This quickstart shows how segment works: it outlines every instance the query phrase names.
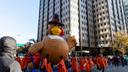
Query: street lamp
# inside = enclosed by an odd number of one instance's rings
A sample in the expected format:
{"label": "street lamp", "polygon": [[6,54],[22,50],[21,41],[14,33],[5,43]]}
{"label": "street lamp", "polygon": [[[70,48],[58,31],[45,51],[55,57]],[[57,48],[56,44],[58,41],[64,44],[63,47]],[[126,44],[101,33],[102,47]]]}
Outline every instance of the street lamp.
{"label": "street lamp", "polygon": [[102,53],[103,53],[102,47],[103,49],[104,45],[105,44],[100,43],[102,44],[98,44],[99,49],[100,47],[99,52]]}

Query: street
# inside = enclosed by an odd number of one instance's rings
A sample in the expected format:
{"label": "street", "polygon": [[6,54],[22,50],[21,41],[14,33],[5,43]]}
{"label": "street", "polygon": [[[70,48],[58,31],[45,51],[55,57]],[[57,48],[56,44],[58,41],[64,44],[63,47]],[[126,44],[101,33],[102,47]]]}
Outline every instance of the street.
{"label": "street", "polygon": [[[123,67],[120,65],[121,66],[117,66],[109,65],[107,69],[106,68],[105,72],[128,72],[128,65],[127,65]],[[101,72],[100,70],[99,72]]]}

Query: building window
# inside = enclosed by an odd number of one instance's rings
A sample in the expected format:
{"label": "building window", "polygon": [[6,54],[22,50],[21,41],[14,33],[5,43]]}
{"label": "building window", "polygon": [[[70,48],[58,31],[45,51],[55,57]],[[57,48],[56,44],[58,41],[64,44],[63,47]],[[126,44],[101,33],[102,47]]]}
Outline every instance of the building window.
{"label": "building window", "polygon": [[98,13],[98,8],[97,11]]}
{"label": "building window", "polygon": [[97,26],[100,27],[100,25]]}
{"label": "building window", "polygon": [[[100,34],[100,29],[99,32]],[[100,38],[100,37],[99,36],[99,38]]]}
{"label": "building window", "polygon": [[101,10],[101,7],[98,9]]}
{"label": "building window", "polygon": [[102,14],[103,13],[100,13],[100,17]]}
{"label": "building window", "polygon": [[102,0],[102,5],[104,3]]}
{"label": "building window", "polygon": [[98,13],[97,16],[98,18]]}
{"label": "building window", "polygon": [[100,19],[97,19],[97,23],[99,20]]}
{"label": "building window", "polygon": [[94,3],[94,0],[91,2]]}
{"label": "building window", "polygon": [[102,13],[105,14],[105,12]]}
{"label": "building window", "polygon": [[97,31],[94,32],[97,34]]}
{"label": "building window", "polygon": [[107,35],[104,36],[107,37]]}
{"label": "building window", "polygon": [[103,19],[105,20],[105,16]]}
{"label": "building window", "polygon": [[108,44],[108,41],[106,41],[106,44]]}
{"label": "building window", "polygon": [[104,42],[103,40],[101,44],[104,44]]}
{"label": "building window", "polygon": [[105,30],[106,32],[106,29]]}
{"label": "building window", "polygon": [[106,23],[103,24],[106,25]]}
{"label": "building window", "polygon": [[100,18],[100,21],[102,21],[102,18]]}
{"label": "building window", "polygon": [[100,1],[99,4],[100,5],[101,5]]}
{"label": "building window", "polygon": [[104,9],[104,6],[101,8]]}
{"label": "building window", "polygon": [[103,33],[103,28],[102,31]]}

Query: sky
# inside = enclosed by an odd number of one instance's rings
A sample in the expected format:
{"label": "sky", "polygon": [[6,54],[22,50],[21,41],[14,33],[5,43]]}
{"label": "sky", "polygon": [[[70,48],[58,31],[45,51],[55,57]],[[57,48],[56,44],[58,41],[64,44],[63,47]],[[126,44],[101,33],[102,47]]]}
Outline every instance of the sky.
{"label": "sky", "polygon": [[10,36],[16,39],[17,41],[17,43],[24,43],[28,42],[28,40],[32,38],[37,39],[37,32],[38,24],[39,8],[39,0],[0,0],[0,37],[5,36]]}

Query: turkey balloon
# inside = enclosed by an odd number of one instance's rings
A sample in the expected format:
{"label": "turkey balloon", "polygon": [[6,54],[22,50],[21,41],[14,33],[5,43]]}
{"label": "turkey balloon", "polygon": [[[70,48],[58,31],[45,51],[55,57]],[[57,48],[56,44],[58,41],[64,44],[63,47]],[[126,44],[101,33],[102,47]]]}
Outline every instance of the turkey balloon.
{"label": "turkey balloon", "polygon": [[68,55],[71,48],[75,47],[76,43],[76,41],[75,36],[69,36],[66,40],[63,38],[64,34],[64,32],[63,28],[64,24],[63,25],[60,21],[59,23],[59,18],[57,14],[56,13],[53,17],[52,21],[48,22],[48,27],[47,31],[48,33],[43,39],[43,40],[32,45],[29,49],[29,53],[34,54],[40,51],[41,51],[42,56],[46,56],[48,53],[49,57],[49,61],[52,63],[57,63],[60,57],[63,56],[64,60],[66,59]]}

